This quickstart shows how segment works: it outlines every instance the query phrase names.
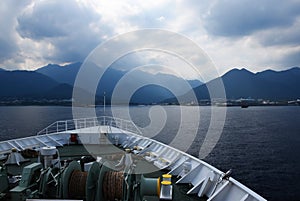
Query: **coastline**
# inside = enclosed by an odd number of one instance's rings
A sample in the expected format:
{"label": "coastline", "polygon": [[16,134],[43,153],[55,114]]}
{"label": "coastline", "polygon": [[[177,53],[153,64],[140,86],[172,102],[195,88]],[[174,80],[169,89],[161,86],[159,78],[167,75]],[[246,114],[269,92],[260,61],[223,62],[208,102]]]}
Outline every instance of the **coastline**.
{"label": "coastline", "polygon": [[[56,106],[73,107],[72,103],[68,102],[27,102],[17,103],[13,102],[9,103],[8,102],[4,103],[0,102],[0,107],[11,106]],[[224,103],[218,104],[191,104],[187,103],[187,104],[167,103],[159,104],[161,103],[145,104],[140,104],[132,103],[128,105],[131,106],[157,106],[155,105],[162,106],[204,106],[225,107],[243,107],[243,105],[239,104],[228,104]],[[265,103],[249,104],[244,108],[251,107],[255,107],[260,106],[258,107],[275,106],[300,106],[300,102],[290,103],[274,102],[276,103]],[[104,107],[102,106],[104,105],[101,104],[97,105],[76,105],[76,107]],[[119,104],[115,106],[127,106],[127,104]],[[108,107],[112,106],[109,104],[107,104]]]}

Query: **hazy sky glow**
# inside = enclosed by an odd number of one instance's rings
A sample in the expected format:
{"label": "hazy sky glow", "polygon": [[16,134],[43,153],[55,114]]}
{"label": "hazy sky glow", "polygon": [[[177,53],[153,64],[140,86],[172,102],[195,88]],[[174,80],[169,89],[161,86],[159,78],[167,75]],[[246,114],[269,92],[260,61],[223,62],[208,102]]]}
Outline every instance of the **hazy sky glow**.
{"label": "hazy sky glow", "polygon": [[0,1],[0,67],[7,69],[34,69],[49,63],[56,63],[60,64],[81,61],[100,43],[118,34],[145,28],[160,28],[180,33],[195,41],[211,58],[221,74],[234,67],[244,67],[255,72],[270,68],[277,70],[287,69],[293,66],[300,66],[300,0],[262,0],[258,1],[248,0],[227,0],[203,1],[193,0],[189,1],[181,0],[140,1],[88,0],[45,0],[41,1],[19,0]]}

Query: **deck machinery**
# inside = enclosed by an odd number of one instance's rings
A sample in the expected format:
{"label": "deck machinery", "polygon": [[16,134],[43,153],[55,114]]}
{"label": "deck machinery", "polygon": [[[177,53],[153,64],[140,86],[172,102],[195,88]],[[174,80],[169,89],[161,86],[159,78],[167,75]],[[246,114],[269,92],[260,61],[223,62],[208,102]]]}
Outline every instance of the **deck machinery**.
{"label": "deck machinery", "polygon": [[[143,175],[135,174],[134,164],[126,165],[120,168],[108,161],[101,163],[92,158],[82,158],[78,161],[60,161],[59,152],[55,147],[43,147],[40,152],[39,160],[23,168],[21,179],[15,187],[9,190],[8,174],[4,165],[0,169],[1,190],[3,199],[7,198],[14,201],[22,201],[28,199],[74,199],[92,201],[121,200],[128,201],[132,200],[136,201],[143,200],[143,196],[154,196],[164,200],[172,200],[172,186],[169,174],[162,175],[162,182],[160,177],[156,178],[147,178]],[[4,197],[6,192],[9,197]]]}

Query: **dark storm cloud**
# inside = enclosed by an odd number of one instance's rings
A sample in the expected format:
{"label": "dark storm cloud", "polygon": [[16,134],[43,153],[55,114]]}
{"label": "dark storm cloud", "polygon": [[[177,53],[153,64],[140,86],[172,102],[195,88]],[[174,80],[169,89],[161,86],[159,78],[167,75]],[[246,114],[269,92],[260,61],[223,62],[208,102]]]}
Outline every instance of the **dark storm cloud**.
{"label": "dark storm cloud", "polygon": [[299,46],[300,44],[300,21],[299,23],[295,23],[293,27],[282,29],[273,29],[265,32],[259,33],[257,37],[259,42],[264,46],[278,46],[282,45],[295,46]]}
{"label": "dark storm cloud", "polygon": [[92,12],[79,7],[79,5],[74,1],[67,0],[61,2],[55,1],[51,1],[37,2],[32,9],[33,10],[29,9],[22,14],[18,18],[18,25],[17,29],[21,36],[24,37],[34,39],[42,39],[46,37],[53,37],[68,36],[70,33],[70,31],[73,31],[83,28],[86,22],[92,21],[94,17]]}
{"label": "dark storm cloud", "polygon": [[0,1],[0,54],[0,62],[2,62],[14,56],[18,50],[19,49],[17,44],[16,41],[15,27],[16,23],[15,16],[23,7],[29,3],[29,1],[24,1],[12,0],[10,1]]}
{"label": "dark storm cloud", "polygon": [[33,8],[27,10],[18,17],[18,23],[17,32],[24,38],[29,38],[35,41],[45,41],[51,44],[54,48],[53,52],[49,55],[45,55],[45,59],[51,60],[55,62],[63,62],[82,61],[92,49],[96,47],[101,40],[101,36],[110,33],[110,29],[104,25],[102,27],[92,26],[101,20],[101,16],[91,9],[72,0],[65,0],[63,1],[42,1],[36,2]]}
{"label": "dark storm cloud", "polygon": [[216,0],[216,4],[211,8],[209,12],[204,18],[205,27],[208,33],[218,36],[234,37],[247,35],[251,34],[256,31],[266,29],[277,27],[287,27],[293,24],[295,19],[299,15],[300,5],[300,1],[263,0],[259,1],[245,0],[235,0],[231,1],[225,0],[217,1]]}

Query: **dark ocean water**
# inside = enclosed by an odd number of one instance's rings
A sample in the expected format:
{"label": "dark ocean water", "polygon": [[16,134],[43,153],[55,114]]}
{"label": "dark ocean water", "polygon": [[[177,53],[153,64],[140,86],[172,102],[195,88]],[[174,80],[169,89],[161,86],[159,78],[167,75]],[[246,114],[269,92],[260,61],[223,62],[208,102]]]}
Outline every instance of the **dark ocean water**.
{"label": "dark ocean water", "polygon": [[[232,168],[232,176],[239,181],[269,200],[300,200],[300,107],[294,106],[289,107],[250,107],[244,110],[238,107],[220,108],[216,109],[222,111],[226,110],[226,119],[221,137],[212,151],[203,159],[224,172]],[[186,138],[190,138],[189,133],[196,133],[192,145],[187,147],[187,152],[195,156],[199,156],[199,151],[209,126],[211,117],[211,107],[200,107],[200,117],[199,126],[195,127],[196,117],[198,113],[195,107],[181,107],[188,115],[184,116],[184,120],[180,123],[181,117],[180,107],[176,106],[167,106],[165,107],[157,107],[156,110],[151,110],[150,107],[130,107],[130,114],[133,121],[138,125],[142,127],[146,127],[150,125],[150,130],[156,130],[160,125],[162,116],[167,116],[164,126],[156,132],[159,133],[154,138],[167,143],[171,142],[179,128],[185,128]],[[33,135],[40,130],[57,120],[72,119],[72,108],[68,107],[57,107],[21,106],[19,107],[0,107],[0,140],[22,137]],[[125,110],[124,107],[114,107],[114,115],[121,117]],[[97,108],[96,110],[99,115],[103,114],[103,108]],[[110,111],[108,108],[105,115],[109,115]]]}

